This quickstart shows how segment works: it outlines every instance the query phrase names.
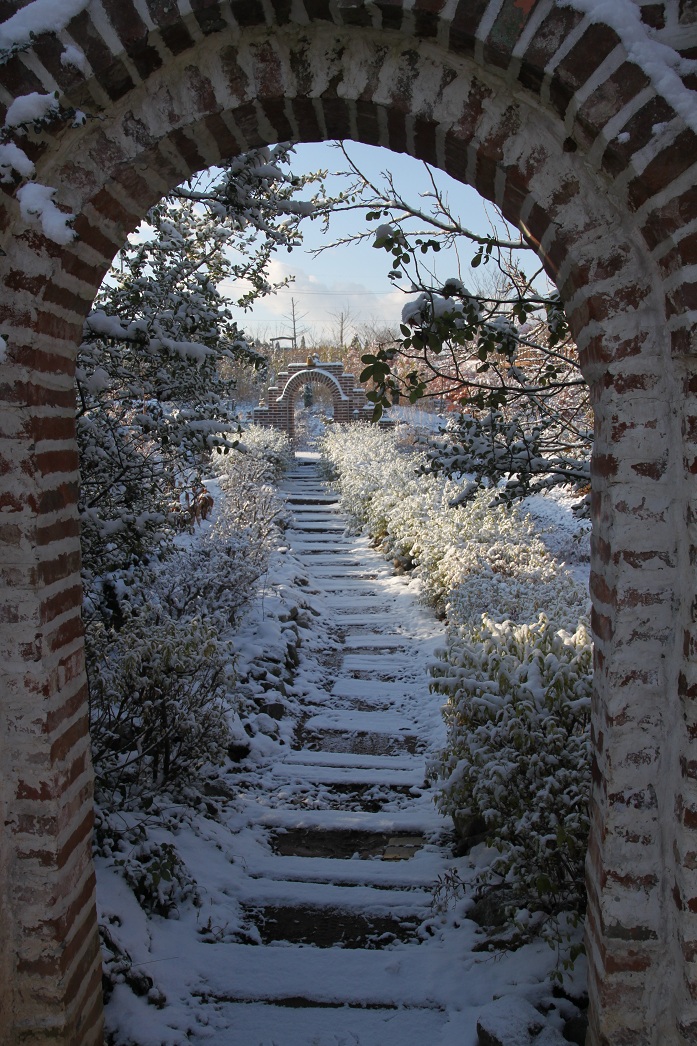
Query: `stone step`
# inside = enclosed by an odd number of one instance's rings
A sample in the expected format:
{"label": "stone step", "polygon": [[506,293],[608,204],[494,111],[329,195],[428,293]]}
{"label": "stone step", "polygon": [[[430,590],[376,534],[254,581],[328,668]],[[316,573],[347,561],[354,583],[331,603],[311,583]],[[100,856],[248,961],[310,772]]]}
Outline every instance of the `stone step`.
{"label": "stone step", "polygon": [[270,905],[259,908],[244,905],[242,910],[244,920],[253,925],[263,945],[279,942],[286,942],[324,948],[336,947],[354,949],[372,950],[390,947],[397,942],[407,942],[420,943],[417,934],[421,919],[416,915],[389,915],[370,916],[355,912],[344,912],[331,908]]}
{"label": "stone step", "polygon": [[337,789],[358,786],[375,787],[393,789],[423,789],[425,773],[423,767],[414,770],[390,769],[379,770],[356,767],[335,767],[323,765],[295,764],[282,763],[273,768],[274,778],[300,781],[308,784],[321,783],[333,786]]}
{"label": "stone step", "polygon": [[424,845],[423,835],[405,834],[397,835],[357,829],[322,829],[290,828],[272,834],[269,840],[273,853],[285,856],[295,856],[309,858],[338,858],[366,860],[378,857],[383,861],[408,860]]}
{"label": "stone step", "polygon": [[416,753],[419,749],[418,739],[412,736],[392,737],[388,735],[357,731],[351,732],[338,730],[330,731],[316,731],[308,730],[305,735],[304,744],[310,750],[342,754],[354,754],[398,756],[404,753]]}
{"label": "stone step", "polygon": [[[438,974],[427,975],[423,964],[429,960],[420,947],[400,949],[398,953],[380,950],[335,949],[329,954],[324,950],[291,945],[281,948],[263,948],[250,944],[221,943],[216,946],[218,961],[213,971],[207,962],[207,981],[201,981],[200,993],[206,1001],[262,1001],[285,1005],[296,999],[315,1005],[359,1006],[363,1008],[412,1007],[438,1010],[445,1005],[462,979],[462,970],[451,962],[438,970]],[[462,989],[463,1005],[473,1002],[465,984]],[[239,1040],[241,1046],[258,1045],[258,1036],[247,1040]],[[400,1040],[389,1037],[379,1045],[399,1046]],[[278,1046],[289,1046],[286,1037],[279,1040],[276,1026]],[[187,972],[191,981],[198,973],[195,967]],[[386,977],[390,986],[387,1000],[384,988]],[[308,1046],[307,1026],[302,1046]]]}
{"label": "stone step", "polygon": [[345,535],[345,525],[341,522],[335,524],[319,521],[294,519],[288,529],[290,531],[298,531],[302,533],[314,533],[330,535],[336,534],[341,535]]}

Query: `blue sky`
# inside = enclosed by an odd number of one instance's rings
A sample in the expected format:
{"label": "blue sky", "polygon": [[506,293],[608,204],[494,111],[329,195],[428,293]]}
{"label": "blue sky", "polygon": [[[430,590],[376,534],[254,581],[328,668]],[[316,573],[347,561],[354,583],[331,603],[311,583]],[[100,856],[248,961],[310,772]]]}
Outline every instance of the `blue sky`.
{"label": "blue sky", "polygon": [[[387,254],[367,243],[337,247],[314,258],[309,252],[328,240],[319,221],[304,223],[304,247],[277,254],[272,271],[273,278],[293,276],[294,282],[275,296],[256,305],[253,311],[240,315],[240,322],[250,336],[267,337],[288,334],[290,329],[291,298],[295,303],[309,344],[331,335],[337,328],[337,313],[348,313],[356,326],[375,324],[381,326],[398,324],[405,297],[387,277],[389,266]],[[360,168],[371,178],[378,178],[382,171],[390,169],[404,196],[418,204],[418,194],[428,190],[429,184],[422,164],[409,156],[349,142],[350,153]],[[494,215],[493,209],[470,187],[455,181],[441,172],[436,172],[438,183],[447,193],[451,207],[467,226],[480,233],[489,233]],[[328,143],[297,145],[294,170],[298,173],[320,169],[335,171],[344,167],[344,157]],[[362,212],[350,212],[334,216],[329,234],[332,239],[369,226]],[[458,259],[454,252],[442,252],[438,257],[438,277],[443,280],[458,273]],[[466,244],[461,253],[462,280],[476,290],[476,274],[483,270],[470,270],[469,261],[475,250]],[[330,191],[338,191],[339,180],[329,180]]]}

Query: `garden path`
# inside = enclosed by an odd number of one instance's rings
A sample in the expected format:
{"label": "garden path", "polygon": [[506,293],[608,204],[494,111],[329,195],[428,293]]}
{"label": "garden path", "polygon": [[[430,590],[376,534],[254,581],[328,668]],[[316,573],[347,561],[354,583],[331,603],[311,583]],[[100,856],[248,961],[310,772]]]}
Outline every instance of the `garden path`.
{"label": "garden path", "polygon": [[249,890],[244,906],[264,946],[231,945],[239,951],[234,992],[221,997],[232,1042],[253,1046],[349,1046],[385,1046],[440,1041],[461,972],[454,969],[450,951],[429,927],[433,884],[451,862],[450,826],[435,810],[426,776],[426,740],[432,738],[440,700],[429,694],[427,667],[443,628],[417,601],[409,586],[395,577],[367,538],[346,535],[346,522],[319,472],[315,454],[300,454],[282,486],[293,517],[286,536],[293,551],[306,568],[308,593],[320,598],[337,642],[325,657],[326,681],[306,701],[293,749],[275,766],[262,824],[269,829],[270,852],[248,862]]}
{"label": "garden path", "polygon": [[[436,810],[427,773],[429,756],[445,743],[440,697],[429,692],[428,667],[444,637],[442,624],[418,601],[418,580],[395,574],[366,536],[349,535],[337,502],[320,473],[316,454],[300,452],[282,485],[291,516],[277,571],[245,641],[267,698],[257,718],[256,756],[209,778],[195,812],[184,807],[160,828],[149,828],[151,843],[175,847],[195,885],[196,903],[182,898],[171,918],[147,917],[112,860],[99,860],[101,921],[125,955],[126,983],[116,983],[107,1010],[110,1043],[120,1046],[176,1046],[212,1042],[217,1046],[425,1046],[560,1046],[583,1041],[584,1029],[572,1041],[561,1033],[576,1007],[552,996],[549,978],[556,957],[542,941],[508,951],[505,928],[485,930],[473,920],[472,897],[453,897],[444,912],[434,909],[434,888],[453,870],[470,882],[478,863],[488,863],[487,849],[478,846],[467,859],[452,857],[452,826]],[[288,688],[277,679],[272,640],[281,625],[297,641],[294,670],[286,663]]]}

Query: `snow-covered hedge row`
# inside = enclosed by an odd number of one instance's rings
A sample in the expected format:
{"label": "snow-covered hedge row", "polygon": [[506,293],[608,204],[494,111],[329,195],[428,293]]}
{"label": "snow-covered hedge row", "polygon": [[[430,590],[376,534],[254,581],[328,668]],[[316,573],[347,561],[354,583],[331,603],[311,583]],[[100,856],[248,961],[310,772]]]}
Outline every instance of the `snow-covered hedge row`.
{"label": "snow-covered hedge row", "polygon": [[585,902],[583,869],[588,831],[588,768],[590,760],[589,722],[592,679],[592,648],[588,632],[582,622],[573,634],[554,628],[542,613],[535,623],[516,625],[509,621],[497,622],[484,614],[480,625],[451,632],[443,662],[434,667],[435,689],[449,698],[443,709],[448,729],[448,745],[435,765],[443,784],[438,806],[456,818],[482,822],[500,852],[488,873],[513,884],[514,903],[553,914],[563,911],[582,912]]}
{"label": "snow-covered hedge row", "polygon": [[86,615],[87,670],[90,683],[92,743],[99,797],[107,806],[161,790],[180,791],[206,764],[224,761],[230,744],[244,732],[241,721],[245,714],[236,693],[234,636],[243,612],[255,594],[258,581],[265,572],[283,520],[282,503],[268,482],[269,462],[253,455],[230,451],[218,480],[213,521],[205,521],[171,545],[163,559],[103,581],[108,598]]}
{"label": "snow-covered hedge row", "polygon": [[[278,430],[255,425],[248,425],[241,435],[238,450],[243,453],[248,453],[251,457],[266,462],[270,469],[269,479],[278,479],[289,466],[293,459],[293,448],[286,434]],[[235,469],[234,456],[223,455],[215,457],[214,466],[219,473],[227,473]]]}
{"label": "snow-covered hedge row", "polygon": [[554,914],[562,910],[579,913],[584,905],[583,864],[588,832],[589,740],[589,707],[591,680],[591,644],[584,622],[588,596],[566,568],[549,554],[531,519],[515,508],[493,503],[492,493],[484,491],[455,505],[466,481],[420,472],[424,457],[402,431],[353,426],[328,432],[322,450],[340,491],[342,504],[356,527],[364,526],[380,541],[385,554],[418,575],[426,597],[448,620],[447,644],[433,668],[434,687],[446,696],[447,745],[433,764],[441,783],[439,805],[459,823],[483,822],[490,843],[501,853],[485,873],[489,881],[501,876],[513,893],[513,906]]}
{"label": "snow-covered hedge row", "polygon": [[355,527],[365,526],[381,542],[386,555],[414,568],[424,588],[427,599],[454,624],[466,624],[486,612],[497,620],[534,621],[542,610],[556,626],[574,630],[587,605],[587,595],[569,572],[549,555],[531,520],[516,509],[491,504],[492,494],[482,491],[466,504],[452,505],[464,485],[444,475],[418,474],[425,456],[410,444],[400,430],[381,430],[375,427],[354,425],[329,431],[322,443],[322,451],[337,478],[343,507]]}

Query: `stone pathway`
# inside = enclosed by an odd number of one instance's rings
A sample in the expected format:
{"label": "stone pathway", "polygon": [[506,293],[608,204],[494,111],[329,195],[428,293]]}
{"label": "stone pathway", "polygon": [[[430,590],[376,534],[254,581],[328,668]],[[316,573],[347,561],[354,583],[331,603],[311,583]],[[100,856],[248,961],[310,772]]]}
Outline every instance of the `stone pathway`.
{"label": "stone pathway", "polygon": [[408,1046],[439,1041],[459,974],[427,922],[432,915],[432,885],[450,863],[449,827],[436,812],[425,776],[425,736],[431,736],[439,702],[428,690],[427,666],[442,635],[441,626],[421,607],[403,579],[393,577],[386,563],[366,538],[348,536],[336,500],[320,476],[314,454],[301,455],[283,485],[293,518],[287,541],[306,567],[307,589],[323,605],[336,641],[324,656],[325,683],[307,703],[292,752],[273,769],[273,788],[265,797],[261,822],[268,830],[269,850],[250,859],[248,896],[243,898],[254,946],[232,944],[236,951],[234,989],[214,1001],[229,1030],[229,1042],[244,1046]]}

